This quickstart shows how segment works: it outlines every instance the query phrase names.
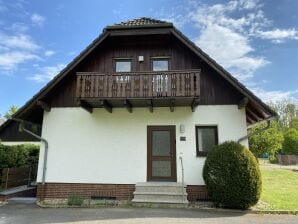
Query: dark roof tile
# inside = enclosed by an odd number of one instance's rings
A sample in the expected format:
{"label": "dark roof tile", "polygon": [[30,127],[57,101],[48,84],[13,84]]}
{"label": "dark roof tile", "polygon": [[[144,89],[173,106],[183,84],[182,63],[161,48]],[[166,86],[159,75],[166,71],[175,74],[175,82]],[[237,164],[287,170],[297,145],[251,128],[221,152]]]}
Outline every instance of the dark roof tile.
{"label": "dark roof tile", "polygon": [[141,17],[136,19],[130,20],[116,24],[114,25],[117,26],[138,26],[151,25],[160,24],[164,24],[168,23],[168,22],[160,20],[158,20],[146,17]]}

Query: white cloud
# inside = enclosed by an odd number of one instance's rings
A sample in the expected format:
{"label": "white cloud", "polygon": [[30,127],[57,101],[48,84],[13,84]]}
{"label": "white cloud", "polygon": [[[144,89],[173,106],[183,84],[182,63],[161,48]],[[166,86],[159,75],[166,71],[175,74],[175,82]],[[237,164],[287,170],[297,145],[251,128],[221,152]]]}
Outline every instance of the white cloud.
{"label": "white cloud", "polygon": [[32,60],[37,60],[41,58],[35,53],[36,50],[40,48],[40,46],[35,43],[31,38],[30,36],[23,34],[12,35],[8,35],[3,33],[0,33],[0,69],[4,70],[5,71],[10,71],[15,70],[18,66],[19,64]]}
{"label": "white cloud", "polygon": [[293,100],[295,99],[294,94],[295,96],[298,92],[298,88],[297,90],[289,91],[281,91],[279,90],[267,91],[263,89],[259,88],[252,88],[251,90],[259,97],[265,102],[274,102],[284,100],[284,99]]}
{"label": "white cloud", "polygon": [[32,76],[28,77],[29,80],[32,80],[39,83],[46,82],[50,80],[60,72],[65,66],[64,64],[59,64],[55,66],[47,66],[42,68],[41,67],[39,72]]}
{"label": "white cloud", "polygon": [[293,28],[289,29],[281,29],[277,28],[272,30],[266,31],[258,31],[257,34],[260,38],[265,39],[272,40],[273,42],[280,43],[285,41],[286,40],[291,39],[298,40],[298,32],[297,30]]}
{"label": "white cloud", "polygon": [[40,58],[36,55],[28,52],[17,51],[13,51],[13,52],[0,53],[0,68],[7,71],[12,70],[14,70],[17,66],[18,64],[23,63],[30,60],[34,59],[38,59]]}
{"label": "white cloud", "polygon": [[4,46],[10,48],[15,48],[32,51],[38,49],[39,47],[31,38],[30,36],[24,34],[14,35],[7,35],[3,33],[0,33],[0,46]]}
{"label": "white cloud", "polygon": [[[191,19],[200,30],[200,35],[194,40],[196,44],[235,76],[242,81],[245,81],[252,77],[255,71],[269,63],[264,57],[255,54],[255,50],[252,45],[249,33],[253,31],[257,28],[262,27],[267,21],[259,9],[260,6],[257,1],[232,0],[225,4],[217,4],[209,6],[205,5],[200,5],[190,12],[189,15]],[[232,14],[241,11],[243,16],[235,18]]]}
{"label": "white cloud", "polygon": [[41,27],[43,24],[45,20],[46,19],[42,16],[36,13],[34,13],[33,15],[32,13],[31,20],[33,24]]}
{"label": "white cloud", "polygon": [[45,51],[44,55],[48,57],[49,57],[55,54],[55,51],[50,50],[46,50],[48,51]]}

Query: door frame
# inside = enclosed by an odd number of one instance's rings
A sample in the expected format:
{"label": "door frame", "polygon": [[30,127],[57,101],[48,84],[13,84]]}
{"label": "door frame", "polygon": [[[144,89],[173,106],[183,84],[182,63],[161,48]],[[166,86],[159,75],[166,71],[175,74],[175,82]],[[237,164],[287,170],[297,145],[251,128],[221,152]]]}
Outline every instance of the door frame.
{"label": "door frame", "polygon": [[[155,125],[153,126],[147,126],[147,181],[162,181],[177,182],[177,177],[176,166],[177,168],[176,159],[176,126],[174,125]],[[172,176],[170,177],[153,177],[152,174],[152,131],[154,131],[155,130],[168,130],[170,131],[171,141],[172,150],[173,150],[171,157],[171,172]]]}

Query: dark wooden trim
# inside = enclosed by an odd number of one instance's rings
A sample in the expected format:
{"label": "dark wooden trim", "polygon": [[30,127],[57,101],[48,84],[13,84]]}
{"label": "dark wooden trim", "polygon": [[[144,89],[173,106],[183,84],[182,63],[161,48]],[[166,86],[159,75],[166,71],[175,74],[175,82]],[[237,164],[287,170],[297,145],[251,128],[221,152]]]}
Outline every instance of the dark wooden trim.
{"label": "dark wooden trim", "polygon": [[245,97],[239,101],[238,105],[238,109],[241,109],[247,106],[249,102],[249,99],[246,97]]}
{"label": "dark wooden trim", "polygon": [[200,101],[199,98],[194,98],[192,102],[191,107],[192,112],[195,112],[196,107],[198,106]]}
{"label": "dark wooden trim", "polygon": [[83,100],[79,100],[78,105],[79,103],[80,108],[81,107],[90,113],[94,112],[93,111],[93,109],[91,105],[85,101]]}
{"label": "dark wooden trim", "polygon": [[[147,126],[147,181],[172,181],[176,182],[177,181],[176,162],[176,126],[174,125],[169,125],[167,126]],[[154,160],[152,154],[152,131],[154,131],[155,130],[166,130],[170,131],[171,141],[171,147],[173,151],[171,156],[154,156]],[[153,177],[152,174],[152,161],[155,160],[162,160],[171,161],[171,172],[172,176],[170,177]]]}
{"label": "dark wooden trim", "polygon": [[129,100],[124,100],[123,104],[126,108],[128,111],[128,112],[132,113],[132,107],[133,109],[132,105]]}
{"label": "dark wooden trim", "polygon": [[154,100],[150,99],[146,102],[148,103],[148,107],[150,112],[153,113],[153,101]]}
{"label": "dark wooden trim", "polygon": [[174,112],[175,106],[175,99],[170,99],[170,111],[173,112]]}
{"label": "dark wooden trim", "polygon": [[109,113],[112,113],[112,109],[113,109],[112,105],[106,100],[100,100],[100,106],[107,110]]}
{"label": "dark wooden trim", "polygon": [[261,118],[257,116],[257,114],[253,112],[250,108],[247,107],[246,109],[246,113],[250,115],[249,116],[253,117],[256,121],[258,121],[263,120]]}
{"label": "dark wooden trim", "polygon": [[52,111],[51,110],[51,108],[50,104],[47,103],[43,101],[39,100],[37,102],[38,107],[39,106],[44,110],[48,112]]}
{"label": "dark wooden trim", "polygon": [[215,129],[215,141],[217,145],[218,143],[218,126],[216,125],[207,125],[209,126],[201,125],[196,125],[195,128],[196,147],[196,151],[197,157],[204,157],[208,155],[208,152],[204,151],[201,151],[199,148],[198,131],[198,129],[205,129],[203,128],[207,129],[208,127],[208,129],[212,128]]}

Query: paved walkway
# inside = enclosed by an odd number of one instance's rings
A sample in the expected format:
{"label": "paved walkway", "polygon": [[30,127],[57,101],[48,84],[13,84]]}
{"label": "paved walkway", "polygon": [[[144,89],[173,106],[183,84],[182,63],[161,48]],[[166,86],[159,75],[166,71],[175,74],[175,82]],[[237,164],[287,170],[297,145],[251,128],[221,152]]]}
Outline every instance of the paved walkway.
{"label": "paved walkway", "polygon": [[298,224],[298,216],[282,215],[261,215],[237,213],[225,212],[213,212],[193,210],[177,209],[158,209],[136,208],[116,208],[82,209],[64,209],[60,208],[56,209],[46,209],[40,208],[35,205],[8,204],[0,206],[0,224],[36,224],[56,224],[61,223],[68,224],[72,223],[77,224],[97,224],[101,223],[108,224],[128,224],[144,223],[173,224],[177,223],[181,224],[204,223],[213,224],[211,223],[230,224],[247,224],[256,223],[260,224],[264,223],[269,224]]}

